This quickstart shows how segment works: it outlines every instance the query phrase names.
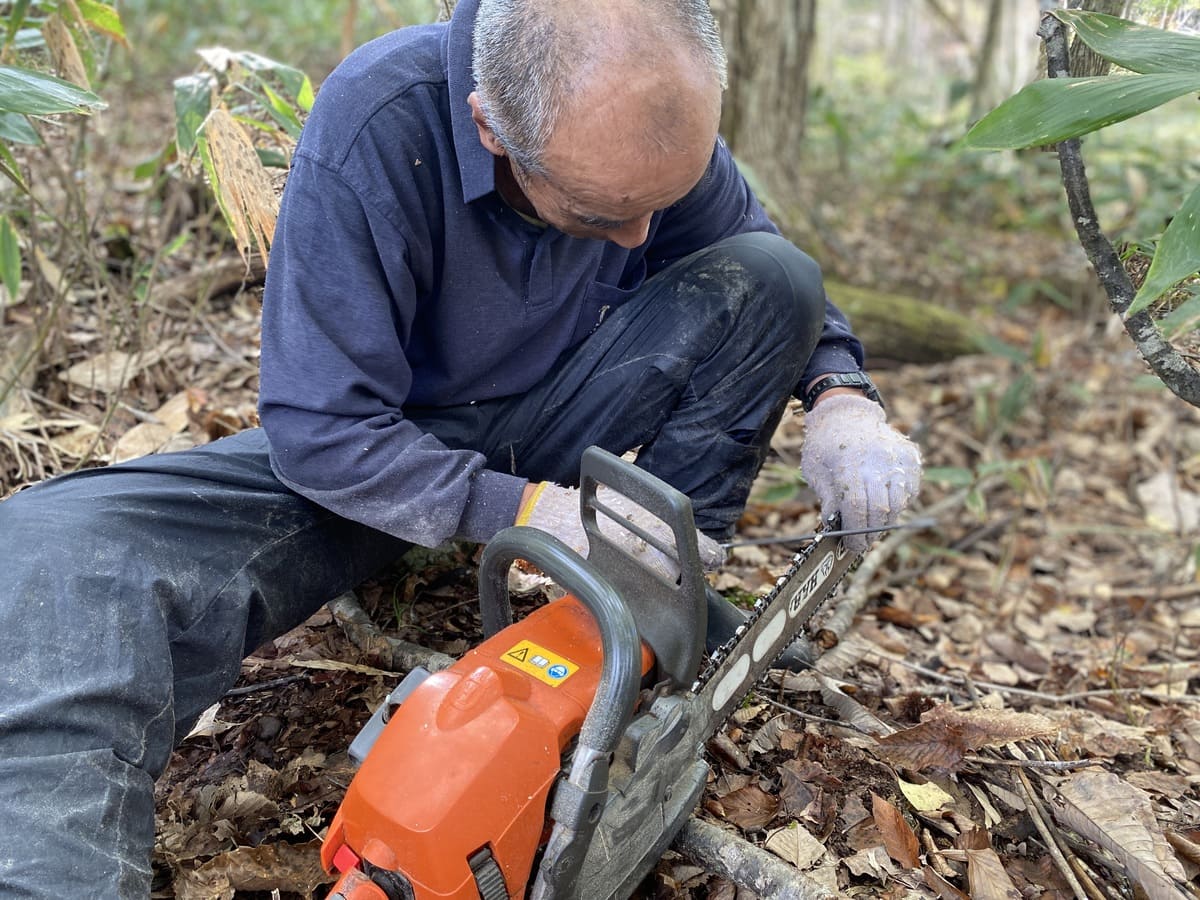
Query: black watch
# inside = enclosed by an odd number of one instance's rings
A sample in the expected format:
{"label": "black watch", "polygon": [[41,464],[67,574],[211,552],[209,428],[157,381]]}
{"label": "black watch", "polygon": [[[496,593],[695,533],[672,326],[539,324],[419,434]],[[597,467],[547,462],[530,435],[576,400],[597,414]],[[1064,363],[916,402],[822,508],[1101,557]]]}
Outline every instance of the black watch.
{"label": "black watch", "polygon": [[863,372],[827,374],[817,379],[804,393],[801,399],[805,411],[811,411],[816,401],[820,395],[831,389],[841,387],[850,387],[861,391],[868,398],[883,407],[884,403],[878,390],[867,374]]}

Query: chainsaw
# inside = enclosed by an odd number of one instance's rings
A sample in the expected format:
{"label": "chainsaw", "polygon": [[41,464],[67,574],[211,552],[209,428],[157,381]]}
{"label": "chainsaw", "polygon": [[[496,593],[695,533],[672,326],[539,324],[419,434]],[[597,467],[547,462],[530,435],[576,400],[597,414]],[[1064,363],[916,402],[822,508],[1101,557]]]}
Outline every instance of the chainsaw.
{"label": "chainsaw", "polygon": [[[330,900],[510,900],[606,900],[629,897],[683,827],[701,797],[708,773],[703,748],[859,558],[828,532],[803,550],[730,640],[705,660],[706,596],[690,502],[682,493],[617,457],[592,446],[581,463],[581,513],[590,548],[585,559],[545,532],[519,525],[503,530],[489,543],[481,556],[479,590],[485,641],[438,673],[417,667],[399,683],[350,745],[350,756],[361,763],[322,844],[321,864],[337,878]],[[509,568],[525,559],[568,593],[514,622],[508,591]],[[646,567],[601,531],[600,515],[679,561],[681,574],[674,583]],[[613,512],[596,494],[600,484],[627,497],[669,526],[673,545]]]}

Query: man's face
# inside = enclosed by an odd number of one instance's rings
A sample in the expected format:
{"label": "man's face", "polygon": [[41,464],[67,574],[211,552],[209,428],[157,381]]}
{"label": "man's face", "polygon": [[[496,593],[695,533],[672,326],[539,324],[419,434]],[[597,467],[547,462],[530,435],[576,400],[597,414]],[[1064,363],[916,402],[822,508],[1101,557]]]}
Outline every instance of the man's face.
{"label": "man's face", "polygon": [[[558,124],[542,155],[545,175],[524,171],[508,156],[507,161],[518,186],[541,219],[572,237],[607,240],[632,250],[645,242],[652,214],[681,200],[701,179],[713,153],[720,116],[720,88],[707,72],[690,66],[671,67],[675,78],[664,78],[662,72],[623,72],[598,80],[573,104],[574,112]],[[481,129],[481,139],[495,155],[507,156],[491,134]]]}
{"label": "man's face", "polygon": [[573,237],[611,241],[632,250],[646,241],[652,214],[677,202],[689,193],[704,173],[712,153],[714,136],[683,153],[635,162],[611,160],[611,165],[604,165],[599,153],[583,153],[598,158],[578,161],[572,169],[550,168],[546,175],[527,173],[509,158],[515,180],[542,220]]}

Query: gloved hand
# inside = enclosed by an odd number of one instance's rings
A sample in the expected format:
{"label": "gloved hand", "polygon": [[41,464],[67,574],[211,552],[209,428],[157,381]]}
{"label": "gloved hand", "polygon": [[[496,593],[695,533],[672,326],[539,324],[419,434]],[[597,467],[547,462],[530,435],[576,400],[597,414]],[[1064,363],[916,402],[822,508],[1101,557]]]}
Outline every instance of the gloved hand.
{"label": "gloved hand", "polygon": [[[817,495],[824,515],[840,512],[842,529],[881,527],[892,524],[918,492],[921,478],[920,452],[913,442],[887,424],[884,410],[880,405],[864,396],[845,394],[825,397],[805,417],[806,434],[802,449],[801,472]],[[854,552],[864,552],[876,535],[867,534],[843,537],[846,548]]]}
{"label": "gloved hand", "polygon": [[[515,524],[536,527],[556,537],[585,557],[588,551],[587,540],[580,514],[579,490],[543,481],[536,486],[534,494],[522,509]],[[673,581],[680,575],[678,563],[601,513],[597,513],[597,522],[604,535],[668,580]],[[670,545],[673,541],[671,530],[665,523],[624,496],[602,486],[598,490],[598,501]],[[705,571],[714,571],[724,562],[725,552],[718,543],[702,533],[697,532],[700,560]]]}

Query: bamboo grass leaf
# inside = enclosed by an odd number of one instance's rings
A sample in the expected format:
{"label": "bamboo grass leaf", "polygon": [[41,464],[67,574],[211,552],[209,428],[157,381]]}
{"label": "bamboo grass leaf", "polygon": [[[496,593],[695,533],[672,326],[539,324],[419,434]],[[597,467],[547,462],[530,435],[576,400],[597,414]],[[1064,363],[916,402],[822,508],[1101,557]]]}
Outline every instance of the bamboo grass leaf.
{"label": "bamboo grass leaf", "polygon": [[1174,216],[1161,238],[1145,280],[1126,313],[1126,318],[1147,307],[1176,283],[1200,270],[1200,187],[1197,187]]}
{"label": "bamboo grass leaf", "polygon": [[1059,9],[1051,12],[1057,19],[1073,27],[1080,40],[1100,55],[1122,67],[1138,73],[1200,73],[1200,36],[1171,32],[1107,15],[1077,10]]}
{"label": "bamboo grass leaf", "polygon": [[1178,73],[1080,78],[1043,79],[1028,85],[985,116],[963,137],[961,143],[967,148],[989,150],[1018,149],[1056,143],[1086,134],[1137,115],[1182,95],[1200,91],[1200,71],[1189,74]]}
{"label": "bamboo grass leaf", "polygon": [[61,79],[21,67],[2,65],[0,69],[0,112],[9,112],[30,115],[47,115],[59,113],[78,113],[85,114],[106,108],[107,104],[93,93]]}

